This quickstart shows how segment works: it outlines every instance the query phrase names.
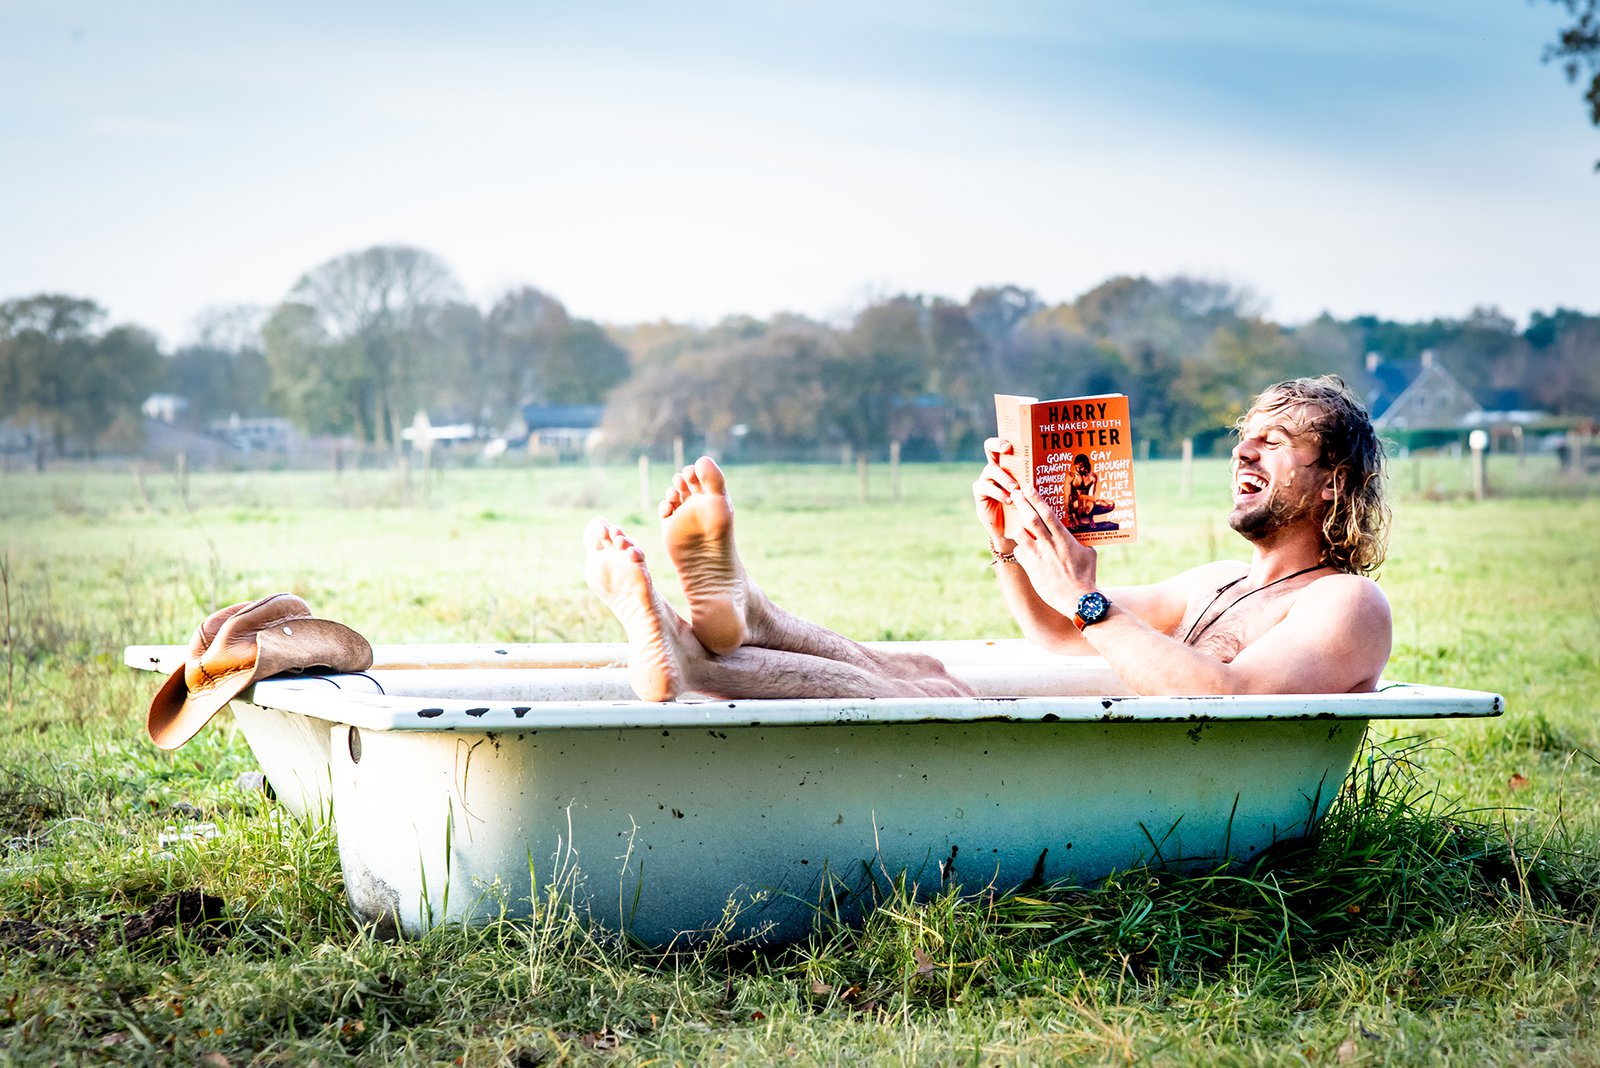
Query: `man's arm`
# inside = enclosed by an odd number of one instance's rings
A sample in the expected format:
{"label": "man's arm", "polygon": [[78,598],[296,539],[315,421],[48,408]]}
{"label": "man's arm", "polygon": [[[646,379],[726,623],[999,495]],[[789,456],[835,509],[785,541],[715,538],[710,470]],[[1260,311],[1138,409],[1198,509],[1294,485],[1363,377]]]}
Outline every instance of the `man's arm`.
{"label": "man's arm", "polygon": [[[1073,623],[1070,615],[1057,610],[1040,597],[1021,563],[995,563],[997,581],[1008,608],[1018,623],[1026,639],[1046,650],[1065,655],[1083,655],[1097,652]],[[1173,634],[1182,619],[1195,573],[1204,569],[1196,570],[1158,584],[1105,588],[1101,591],[1119,608],[1136,616],[1152,629],[1162,634]]]}
{"label": "man's arm", "polygon": [[[1021,563],[1012,561],[996,561],[997,580],[1007,605],[1028,641],[1055,653],[1083,655],[1095,652],[1072,623],[1071,611],[1063,613],[1041,596]],[[1174,633],[1183,616],[1195,578],[1208,569],[1203,567],[1155,585],[1108,588],[1104,593],[1126,612],[1131,612],[1160,633]],[[998,456],[1012,451],[1011,444],[993,437],[984,443],[988,462],[973,488],[980,521],[985,525],[992,550],[1003,555],[1014,555],[1018,543],[1007,535],[1008,495],[1019,488],[1015,480],[998,465]],[[1088,588],[1093,588],[1093,569],[1097,555],[1093,549],[1077,546],[1086,557],[1091,576]]]}
{"label": "man's arm", "polygon": [[1333,575],[1313,582],[1300,593],[1284,618],[1226,663],[1149,627],[1133,613],[1113,609],[1105,620],[1083,631],[1087,641],[1138,694],[1329,693],[1372,691],[1387,661],[1392,643],[1392,620],[1387,599],[1372,580],[1352,575]]}
{"label": "man's arm", "polygon": [[[1123,609],[1114,602],[1109,616],[1084,631],[1081,636],[1137,694],[1311,693],[1371,690],[1381,674],[1392,644],[1392,622],[1387,600],[1374,582],[1357,576],[1335,575],[1311,583],[1299,594],[1284,618],[1226,663],[1183,643],[1174,636],[1187,599],[1173,596],[1154,606],[1136,599]],[[1011,545],[1033,594],[1045,607],[1065,616],[1081,595],[1096,587],[1096,553],[1078,542],[1037,496],[1019,488],[1005,495],[1007,477],[1002,470],[994,482],[1016,513],[1018,540]],[[1226,564],[1195,568],[1177,579],[1145,590],[1192,591],[1194,581],[1215,579]]]}

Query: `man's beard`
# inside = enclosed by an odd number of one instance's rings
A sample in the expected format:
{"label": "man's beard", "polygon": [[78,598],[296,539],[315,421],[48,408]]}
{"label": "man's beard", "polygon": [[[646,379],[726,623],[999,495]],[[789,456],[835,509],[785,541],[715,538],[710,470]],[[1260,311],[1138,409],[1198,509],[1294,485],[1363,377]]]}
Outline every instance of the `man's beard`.
{"label": "man's beard", "polygon": [[1301,496],[1289,497],[1268,489],[1266,501],[1246,509],[1235,509],[1229,516],[1229,526],[1253,544],[1270,540],[1277,532],[1307,516],[1314,514],[1320,503],[1319,496]]}

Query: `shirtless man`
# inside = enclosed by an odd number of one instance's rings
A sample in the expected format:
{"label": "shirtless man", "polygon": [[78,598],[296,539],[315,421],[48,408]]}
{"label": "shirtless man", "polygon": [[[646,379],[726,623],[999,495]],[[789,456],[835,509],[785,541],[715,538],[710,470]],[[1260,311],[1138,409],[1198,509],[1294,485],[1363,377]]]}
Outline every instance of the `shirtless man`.
{"label": "shirtless man", "polygon": [[[1036,495],[1022,489],[995,461],[1012,446],[996,438],[986,442],[987,463],[973,488],[1007,604],[1031,641],[1061,653],[1099,653],[1137,694],[1178,694],[1361,692],[1373,689],[1390,654],[1392,626],[1387,599],[1367,575],[1383,561],[1386,514],[1382,485],[1382,452],[1364,408],[1335,377],[1283,382],[1266,390],[1238,425],[1239,441],[1233,452],[1233,503],[1229,524],[1253,545],[1252,560],[1208,563],[1151,586],[1097,589],[1097,552],[1079,543]],[[630,678],[641,699],[667,701],[688,690],[729,698],[947,696],[971,692],[931,656],[875,651],[778,609],[751,581],[733,544],[733,514],[722,473],[707,457],[678,474],[661,508],[666,546],[684,584],[691,619],[684,621],[655,591],[639,548],[618,528],[597,518],[585,531],[588,581],[623,622],[631,645]]]}

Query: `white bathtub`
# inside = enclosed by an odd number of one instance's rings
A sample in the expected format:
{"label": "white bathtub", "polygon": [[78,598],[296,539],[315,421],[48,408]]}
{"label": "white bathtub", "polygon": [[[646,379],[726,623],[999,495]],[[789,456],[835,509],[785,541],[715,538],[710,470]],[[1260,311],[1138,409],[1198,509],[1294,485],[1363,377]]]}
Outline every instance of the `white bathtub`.
{"label": "white bathtub", "polygon": [[[725,923],[733,936],[782,941],[806,934],[820,916],[856,917],[877,892],[901,875],[921,889],[1008,890],[1034,881],[1091,880],[1130,865],[1210,866],[1306,833],[1324,813],[1348,772],[1369,720],[1500,715],[1503,699],[1492,693],[1388,682],[1374,694],[1150,698],[1129,696],[1101,659],[1053,657],[1019,641],[887,644],[937,655],[981,693],[975,698],[927,699],[638,702],[627,686],[621,644],[377,646],[374,669],[359,675],[277,678],[258,683],[232,702],[234,714],[283,805],[308,819],[334,815],[347,893],[357,917],[412,934],[441,922],[524,915],[554,891],[605,925],[660,946]],[[168,672],[183,662],[182,646],[134,646],[125,651],[129,666]]]}

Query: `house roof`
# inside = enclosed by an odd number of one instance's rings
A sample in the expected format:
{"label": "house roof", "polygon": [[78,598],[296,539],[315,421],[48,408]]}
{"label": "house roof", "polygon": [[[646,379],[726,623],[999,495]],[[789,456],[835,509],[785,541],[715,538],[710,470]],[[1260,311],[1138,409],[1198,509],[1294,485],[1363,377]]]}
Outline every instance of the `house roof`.
{"label": "house roof", "polygon": [[[1380,431],[1390,429],[1441,429],[1462,427],[1474,413],[1482,412],[1482,407],[1464,387],[1438,362],[1425,353],[1413,378],[1373,419],[1374,427]],[[1375,375],[1387,365],[1379,364],[1374,370]]]}
{"label": "house roof", "polygon": [[546,405],[529,403],[520,408],[522,419],[530,431],[561,428],[589,429],[598,426],[604,411],[604,405]]}

